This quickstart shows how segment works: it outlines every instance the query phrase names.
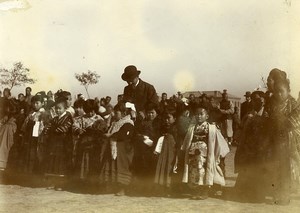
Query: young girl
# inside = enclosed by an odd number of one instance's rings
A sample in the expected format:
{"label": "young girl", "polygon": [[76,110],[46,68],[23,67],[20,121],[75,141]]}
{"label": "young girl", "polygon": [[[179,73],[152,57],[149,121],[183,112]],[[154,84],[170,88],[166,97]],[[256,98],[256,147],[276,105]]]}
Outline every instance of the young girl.
{"label": "young girl", "polygon": [[22,170],[26,173],[39,173],[41,169],[41,164],[40,166],[42,160],[40,154],[40,149],[43,143],[44,138],[42,134],[45,125],[48,121],[44,108],[44,97],[40,94],[36,94],[38,95],[33,96],[31,102],[32,100],[32,108],[33,110],[26,118],[22,127],[23,139],[22,145],[23,152],[21,157],[22,159]]}
{"label": "young girl", "polygon": [[45,130],[45,135],[49,135],[49,138],[46,149],[47,155],[47,160],[46,164],[45,173],[46,178],[52,177],[59,182],[55,183],[54,181],[54,189],[58,190],[62,190],[63,182],[65,177],[69,175],[72,167],[72,153],[73,149],[72,138],[72,118],[70,114],[66,111],[68,106],[67,103],[67,98],[61,97],[56,100],[55,107],[57,115],[50,123]]}
{"label": "young girl", "polygon": [[154,183],[164,187],[164,194],[169,197],[171,193],[171,181],[172,175],[176,170],[175,166],[176,154],[176,147],[178,147],[177,134],[177,129],[175,123],[176,119],[175,118],[175,112],[173,113],[169,112],[165,112],[162,117],[163,121],[163,125],[161,131],[161,136],[159,139],[154,151],[154,154],[158,155],[158,160],[156,166],[156,171],[155,176]]}
{"label": "young girl", "polygon": [[75,167],[79,174],[80,179],[86,179],[86,178],[96,174],[99,170],[97,169],[99,165],[99,159],[101,148],[102,143],[101,139],[103,135],[106,130],[106,123],[100,115],[96,115],[97,106],[94,100],[89,99],[83,103],[83,108],[85,115],[80,116],[74,119],[73,127],[72,128],[74,137],[73,138],[75,143],[74,144],[76,152],[76,158]]}
{"label": "young girl", "polygon": [[106,177],[110,179],[114,183],[118,183],[116,196],[121,196],[125,195],[125,191],[127,187],[131,182],[132,174],[131,170],[133,155],[133,151],[132,138],[134,130],[134,124],[131,118],[129,111],[125,108],[125,104],[118,105],[120,106],[114,108],[115,114],[114,121],[110,127],[106,136],[108,139],[108,144],[111,145],[107,147],[110,152],[109,156],[106,160],[105,165],[105,169]]}
{"label": "young girl", "polygon": [[207,121],[208,117],[208,113],[206,109],[202,107],[197,107],[195,111],[196,124],[191,124],[184,140],[182,148],[185,152],[185,164],[184,169],[183,182],[188,184],[194,190],[195,194],[191,199],[206,199],[208,196],[208,191],[211,186],[215,184],[225,185],[225,181],[224,176],[221,169],[219,165],[221,157],[225,157],[228,152],[229,154],[229,148],[226,141],[223,137],[219,129],[214,125],[209,124]]}

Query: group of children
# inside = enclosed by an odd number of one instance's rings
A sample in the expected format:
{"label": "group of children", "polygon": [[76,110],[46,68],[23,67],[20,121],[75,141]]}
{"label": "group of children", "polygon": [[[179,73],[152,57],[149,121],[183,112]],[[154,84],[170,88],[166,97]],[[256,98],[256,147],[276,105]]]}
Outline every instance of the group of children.
{"label": "group of children", "polygon": [[[12,102],[8,100],[2,100],[1,125],[1,152],[5,152],[1,157],[1,169],[21,174],[41,176],[46,180],[50,189],[61,190],[71,181],[79,181],[85,183],[100,184],[103,190],[115,189],[116,195],[123,195],[130,191],[128,186],[138,192],[154,194],[153,192],[169,196],[173,193],[178,193],[182,183],[188,183],[194,191],[194,199],[205,199],[208,195],[207,189],[215,183],[225,185],[224,175],[218,165],[221,157],[225,157],[229,150],[227,143],[216,126],[208,123],[209,113],[205,107],[201,106],[195,108],[192,120],[188,114],[188,109],[184,109],[179,119],[176,110],[170,108],[161,113],[158,106],[149,104],[145,111],[146,117],[142,120],[137,120],[135,111],[127,104],[121,101],[105,116],[99,112],[99,105],[96,100],[88,99],[89,100],[77,99],[72,107],[71,93],[65,91],[60,91],[55,94],[53,106],[45,107],[45,95],[41,92],[31,98],[31,111],[25,116],[20,116]],[[183,121],[188,124],[182,125],[177,121]],[[199,186],[206,186],[204,190]]]}

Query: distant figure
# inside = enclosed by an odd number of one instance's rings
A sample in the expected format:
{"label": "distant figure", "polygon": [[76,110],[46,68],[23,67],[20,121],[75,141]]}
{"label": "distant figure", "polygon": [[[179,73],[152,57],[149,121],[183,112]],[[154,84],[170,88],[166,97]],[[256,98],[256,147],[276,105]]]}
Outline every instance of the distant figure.
{"label": "distant figure", "polygon": [[166,111],[168,106],[168,99],[167,99],[168,97],[166,93],[162,93],[161,102],[160,100],[159,107],[161,113],[162,113]]}
{"label": "distant figure", "polygon": [[122,79],[128,83],[128,84],[129,85],[124,88],[124,101],[134,103],[134,104],[139,117],[143,119],[145,118],[145,109],[148,104],[152,103],[158,105],[158,97],[155,89],[154,86],[146,82],[142,81],[139,77],[141,71],[137,70],[136,66],[131,65],[129,66],[128,66],[124,69],[124,73],[122,75]]}
{"label": "distant figure", "polygon": [[32,90],[31,87],[26,87],[25,92],[25,99],[28,105],[31,106],[31,101],[32,95],[31,94]]}
{"label": "distant figure", "polygon": [[222,99],[220,103],[220,110],[223,115],[222,119],[221,124],[222,133],[227,141],[228,141],[229,145],[231,144],[233,135],[232,124],[232,115],[234,112],[234,107],[231,101],[228,100],[228,97],[227,90],[224,90],[222,94]]}
{"label": "distant figure", "polygon": [[247,91],[245,95],[244,94],[246,101],[241,104],[241,111],[240,115],[241,114],[240,118],[243,119],[245,115],[246,115],[250,112],[252,111],[251,95],[251,92],[249,91]]}

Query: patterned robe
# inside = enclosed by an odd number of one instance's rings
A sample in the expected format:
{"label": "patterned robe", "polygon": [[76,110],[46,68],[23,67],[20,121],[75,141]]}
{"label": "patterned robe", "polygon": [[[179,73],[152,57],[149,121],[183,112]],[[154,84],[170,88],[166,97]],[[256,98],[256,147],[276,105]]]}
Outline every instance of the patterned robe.
{"label": "patterned robe", "polygon": [[230,151],[226,141],[217,127],[206,122],[202,123],[204,124],[198,125],[193,124],[189,127],[188,131],[184,140],[182,148],[185,152],[185,158],[184,173],[182,182],[187,183],[193,186],[198,185],[211,185],[216,184],[225,185],[225,181],[224,176],[220,167],[220,158],[223,157],[224,158]]}
{"label": "patterned robe", "polygon": [[21,171],[28,173],[39,173],[41,170],[41,166],[43,158],[43,151],[44,135],[42,134],[44,127],[48,122],[48,118],[45,111],[42,107],[38,112],[32,112],[27,116],[21,129],[23,133],[22,145],[21,162]]}
{"label": "patterned robe", "polygon": [[55,117],[45,129],[45,134],[48,135],[48,139],[46,149],[47,156],[46,157],[45,174],[49,176],[64,176],[70,174],[72,167],[72,153],[73,149],[72,138],[72,123],[73,123],[71,115],[69,113],[65,113],[59,117]]}
{"label": "patterned robe", "polygon": [[[103,138],[102,137],[103,133],[106,131],[107,127],[106,123],[101,116],[97,115],[91,116],[93,117],[89,117],[85,116],[80,116],[74,119],[74,122],[72,128],[73,133],[73,137],[75,164],[75,170],[80,173],[79,175],[82,180],[90,176],[99,172],[100,156],[101,147]],[[79,134],[79,130],[85,130],[84,134]]]}
{"label": "patterned robe", "polygon": [[275,186],[274,188],[276,193],[279,193],[279,196],[288,197],[291,189],[297,190],[299,188],[300,178],[300,153],[299,126],[299,108],[295,99],[290,96],[285,102],[281,103],[276,103],[272,98],[271,100],[269,112],[270,116],[271,133],[271,145],[272,159],[274,167],[273,171],[277,171],[275,175],[273,172],[270,176],[274,178]]}
{"label": "patterned robe", "polygon": [[10,148],[11,148],[14,142],[14,134],[16,131],[17,127],[16,123],[16,119],[12,117],[8,119],[6,116],[5,118],[1,119],[0,124],[0,167],[1,169],[5,169],[6,168],[9,155]]}

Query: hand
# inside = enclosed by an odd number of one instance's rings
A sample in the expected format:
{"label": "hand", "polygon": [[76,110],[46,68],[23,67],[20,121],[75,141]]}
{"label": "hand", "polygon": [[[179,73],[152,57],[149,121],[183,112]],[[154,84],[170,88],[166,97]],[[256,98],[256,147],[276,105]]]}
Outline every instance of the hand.
{"label": "hand", "polygon": [[103,136],[107,138],[111,137],[112,134],[108,133],[105,133]]}
{"label": "hand", "polygon": [[79,130],[79,135],[81,135],[85,133],[87,131],[84,129],[79,129],[78,132]]}

